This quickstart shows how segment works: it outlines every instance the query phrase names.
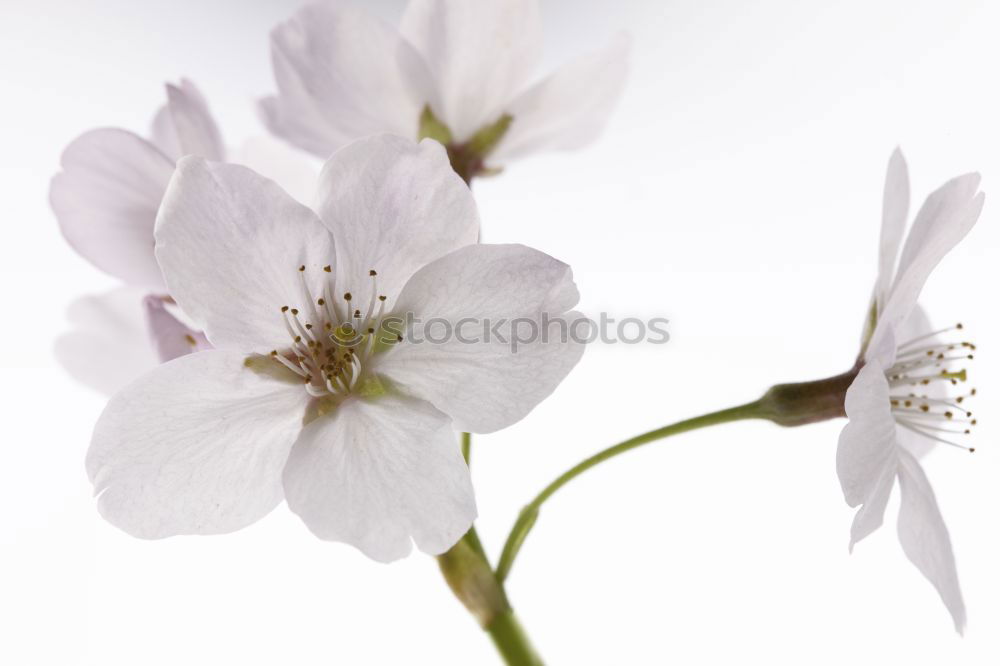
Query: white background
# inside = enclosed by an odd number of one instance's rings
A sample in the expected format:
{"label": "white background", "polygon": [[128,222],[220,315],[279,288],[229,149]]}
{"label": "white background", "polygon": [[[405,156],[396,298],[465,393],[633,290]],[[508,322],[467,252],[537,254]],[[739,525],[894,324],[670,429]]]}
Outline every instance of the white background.
{"label": "white background", "polygon": [[[588,312],[670,317],[672,342],[664,347],[593,347],[555,395],[520,424],[476,441],[473,462],[483,541],[496,554],[519,507],[561,470],[602,447],[667,422],[755,398],[772,383],[817,378],[846,370],[853,358],[874,274],[884,162],[898,143],[909,158],[915,199],[961,171],[981,170],[988,199],[980,225],[932,278],[922,298],[936,324],[962,320],[983,353],[971,369],[979,389],[977,454],[938,450],[926,462],[954,541],[970,618],[966,638],[958,637],[933,589],[904,558],[894,535],[895,501],[883,529],[847,555],[851,511],[843,502],[833,464],[839,422],[787,430],[763,423],[735,424],[658,443],[597,469],[562,491],[546,507],[509,581],[511,601],[549,664],[995,664],[1000,656],[1000,482],[1000,453],[994,424],[1000,375],[993,344],[1000,332],[995,293],[1000,239],[994,193],[1000,193],[998,6],[984,2],[549,2],[545,2],[547,68],[626,29],[635,37],[634,66],[627,92],[603,140],[583,152],[531,158],[476,186],[488,241],[527,242],[572,264]],[[291,1],[3,2],[0,29],[3,102],[0,106],[0,336],[0,662],[13,665],[494,664],[492,646],[442,584],[433,560],[418,554],[390,566],[377,565],[346,546],[317,541],[284,506],[252,528],[229,536],[145,542],[129,538],[98,518],[81,464],[104,398],[70,381],[50,353],[72,298],[114,286],[64,245],[45,199],[64,144],[86,129],[109,124],[143,132],[168,80],[189,75],[205,90],[231,144],[259,131],[250,102],[272,88],[266,32],[296,7]],[[372,8],[393,20],[403,5],[393,1]]]}

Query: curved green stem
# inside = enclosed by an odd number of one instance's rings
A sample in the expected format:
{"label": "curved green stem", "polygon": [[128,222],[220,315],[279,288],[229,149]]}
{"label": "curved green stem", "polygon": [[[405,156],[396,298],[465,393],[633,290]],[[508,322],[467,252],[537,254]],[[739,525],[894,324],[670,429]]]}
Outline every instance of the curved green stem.
{"label": "curved green stem", "polygon": [[730,422],[749,419],[771,418],[761,399],[747,404],[714,412],[675,423],[634,437],[591,456],[565,472],[543,489],[520,513],[506,541],[496,571],[497,580],[501,583],[507,578],[516,557],[525,539],[537,520],[540,507],[558,490],[584,472],[612,458],[641,446],[667,437],[702,428]]}

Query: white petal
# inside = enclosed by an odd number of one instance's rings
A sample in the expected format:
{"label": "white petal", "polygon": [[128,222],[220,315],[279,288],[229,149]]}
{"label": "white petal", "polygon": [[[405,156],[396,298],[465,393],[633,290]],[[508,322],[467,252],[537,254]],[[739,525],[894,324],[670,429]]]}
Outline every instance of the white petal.
{"label": "white petal", "polygon": [[546,149],[565,150],[581,148],[596,139],[603,129],[622,92],[628,67],[629,39],[624,35],[620,35],[602,50],[588,55],[568,64],[517,97],[505,109],[513,118],[512,124],[492,156],[493,161],[501,162]]}
{"label": "white petal", "polygon": [[335,3],[316,3],[303,8],[290,20],[274,29],[271,35],[272,61],[279,94],[261,101],[261,114],[271,132],[324,160],[350,140],[377,133],[390,132],[413,138],[417,136],[421,108],[431,100],[431,85],[426,67],[416,50],[402,39],[395,30],[358,8]]}
{"label": "white petal", "polygon": [[150,129],[150,140],[156,147],[173,161],[176,162],[184,153],[180,145],[180,141],[170,112],[169,103],[164,103],[155,113]]}
{"label": "white petal", "polygon": [[338,248],[337,291],[360,295],[359,303],[367,303],[372,282],[368,273],[375,269],[378,274],[378,293],[388,296],[390,305],[411,275],[424,265],[456,249],[476,242],[480,229],[475,202],[468,187],[452,170],[445,151],[436,141],[424,140],[418,144],[410,140],[388,135],[380,135],[356,141],[335,153],[325,165],[321,174],[316,209],[323,221],[333,232]]}
{"label": "white petal", "polygon": [[99,508],[104,518],[132,535],[143,538],[159,538],[179,534],[208,534],[235,531],[263,517],[282,500],[281,471],[304,418],[307,395],[299,384],[287,384],[245,368],[243,354],[226,351],[207,351],[184,356],[156,368],[112,398],[97,424],[87,459],[87,471],[99,497]]}
{"label": "white petal", "polygon": [[401,32],[423,55],[436,82],[441,106],[434,108],[436,115],[448,125],[457,141],[464,141],[481,128],[496,121],[506,110],[506,106],[527,82],[539,59],[542,43],[540,13],[537,0],[410,0],[401,22]]}
{"label": "white petal", "polygon": [[[215,347],[265,353],[290,344],[281,309],[285,305],[307,311],[310,298],[303,288],[303,276],[316,286],[323,278],[322,266],[334,263],[334,239],[311,210],[295,201],[278,186],[247,168],[235,165],[210,163],[199,157],[182,157],[165,197],[156,226],[156,253],[172,296]],[[299,266],[307,267],[300,275]]]}
{"label": "white petal", "polygon": [[980,179],[979,174],[968,174],[950,181],[929,196],[918,213],[902,251],[896,278],[887,304],[879,319],[879,326],[887,325],[898,326],[909,314],[929,274],[939,262],[972,228],[980,215],[985,196],[977,191]]}
{"label": "white petal", "polygon": [[143,309],[144,289],[132,287],[122,287],[100,295],[82,297],[71,304],[66,316],[73,328],[56,340],[54,352],[58,360],[74,379],[108,396],[160,364],[155,349],[150,343]]}
{"label": "white petal", "polygon": [[958,579],[950,538],[939,509],[931,486],[918,461],[907,452],[901,450],[899,475],[901,494],[901,500],[898,524],[898,535],[904,551],[909,559],[936,588],[953,619],[956,630],[961,633],[966,625],[966,614]]}
{"label": "white petal", "polygon": [[863,499],[862,504],[856,513],[851,528],[849,550],[853,550],[854,545],[872,533],[882,525],[886,508],[896,477],[897,463],[883,466],[874,485],[867,496]]}
{"label": "white petal", "polygon": [[[453,418],[459,429],[475,432],[492,432],[520,420],[554,390],[580,359],[585,345],[572,337],[572,323],[583,315],[568,311],[579,299],[569,266],[547,255],[520,245],[475,245],[465,247],[432,263],[413,276],[404,289],[395,313],[412,313],[423,321],[411,332],[424,342],[403,342],[379,359],[379,371],[400,385],[403,390],[427,400]],[[453,335],[439,344],[443,322],[460,336]],[[535,334],[542,330],[545,317],[551,322],[547,341]],[[485,340],[483,324],[503,324]],[[577,340],[585,339],[589,329],[580,327]],[[515,332],[521,339],[514,352],[511,342]]]}
{"label": "white petal", "polygon": [[321,165],[314,157],[269,136],[257,136],[243,142],[232,159],[234,163],[241,164],[274,181],[299,202],[310,206],[314,199]]}
{"label": "white petal", "polygon": [[65,238],[78,253],[103,271],[128,283],[163,290],[163,280],[153,254],[153,228],[158,208],[174,168],[173,161],[147,141],[127,131],[115,129],[99,129],[82,134],[66,148],[61,158],[62,170],[51,182],[50,201]]}
{"label": "white petal", "polygon": [[225,161],[225,148],[220,132],[211,114],[204,97],[191,81],[182,78],[180,85],[167,84],[166,89],[169,100],[154,122],[154,139],[158,144],[176,150],[176,158],[189,154],[198,155],[214,161]]}
{"label": "white petal", "polygon": [[321,417],[307,425],[293,449],[283,475],[288,504],[319,538],[350,543],[375,560],[387,562],[407,556],[411,549],[411,538],[423,552],[433,555],[443,553],[460,539],[476,519],[476,508],[469,473],[448,418],[426,402],[387,394],[372,401],[348,400],[327,416]]}
{"label": "white petal", "polygon": [[845,408],[849,421],[842,431],[839,440],[836,463],[838,476],[848,505],[854,507],[876,496],[875,492],[887,469],[896,467],[895,449],[895,438],[896,424],[891,412],[888,382],[882,369],[877,362],[869,362],[861,370],[846,393]]}
{"label": "white petal", "polygon": [[153,295],[149,295],[143,301],[145,316],[153,348],[155,349],[161,362],[166,362],[187,354],[212,349],[210,345],[202,332],[190,328],[179,320],[170,310],[163,297]]}
{"label": "white petal", "polygon": [[876,288],[878,312],[882,312],[888,298],[894,270],[907,220],[910,192],[907,165],[901,150],[897,147],[893,152],[888,163],[883,195],[883,209],[879,256],[879,270]]}

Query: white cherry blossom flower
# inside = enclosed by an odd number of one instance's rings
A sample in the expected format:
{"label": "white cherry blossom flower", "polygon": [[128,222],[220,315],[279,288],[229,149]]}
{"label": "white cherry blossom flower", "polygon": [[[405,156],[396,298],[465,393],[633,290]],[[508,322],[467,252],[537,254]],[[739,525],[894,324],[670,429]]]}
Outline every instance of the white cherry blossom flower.
{"label": "white cherry blossom flower", "polygon": [[[178,159],[184,154],[197,154],[213,160],[226,160],[227,151],[205,100],[194,84],[185,79],[178,85],[167,84],[167,101],[154,117],[149,140],[123,129],[104,128],[88,131],[69,144],[62,156],[62,171],[52,179],[49,198],[64,237],[79,254],[102,271],[121,280],[125,286],[102,295],[86,296],[72,303],[69,316],[74,328],[56,340],[56,355],[74,378],[109,394],[155,365],[208,346],[202,334],[191,328],[170,298],[154,255],[153,229],[158,209]],[[283,177],[280,182],[296,184],[316,179],[313,168],[270,141],[256,139],[246,142],[234,156],[243,163],[268,165],[267,175]],[[300,186],[294,192],[300,196],[312,196],[308,190]]]}
{"label": "white cherry blossom flower", "polygon": [[175,359],[155,369],[113,397],[97,425],[86,464],[105,518],[129,533],[143,538],[230,532],[258,520],[284,499],[318,537],[352,544],[377,561],[390,561],[407,555],[413,543],[432,555],[448,550],[469,528],[477,514],[468,470],[458,446],[455,429],[489,433],[519,420],[550,393],[581,357],[583,346],[570,340],[539,340],[512,351],[498,340],[464,345],[457,337],[440,344],[413,342],[398,325],[404,314],[454,323],[464,318],[571,321],[581,315],[569,311],[579,298],[569,266],[523,245],[477,245],[479,222],[472,194],[450,167],[444,149],[435,142],[380,136],[354,142],[333,155],[321,173],[315,213],[248,168],[185,157],[179,163],[156,224],[156,251],[169,291],[216,348]]}
{"label": "white cherry blossom flower", "polygon": [[261,101],[262,116],[274,133],[323,159],[347,141],[383,131],[414,138],[428,136],[448,145],[453,163],[466,179],[488,170],[483,160],[501,164],[534,152],[580,148],[595,139],[602,130],[623,88],[627,64],[628,40],[621,34],[603,49],[569,63],[532,85],[531,80],[541,55],[542,35],[538,0],[410,0],[397,31],[358,8],[344,3],[315,3],[307,6],[272,32],[272,57],[278,94]]}
{"label": "white cherry blossom flower", "polygon": [[948,181],[926,199],[903,241],[909,206],[909,188],[906,164],[898,149],[890,159],[885,187],[878,275],[859,373],[847,392],[845,408],[849,421],[841,433],[837,455],[837,470],[848,505],[859,507],[851,529],[850,547],[880,527],[892,488],[898,478],[901,496],[897,530],[905,554],[939,592],[959,632],[964,628],[966,616],[949,536],[928,480],[917,459],[934,443],[960,446],[956,441],[966,436],[976,423],[964,402],[975,390],[949,397],[947,389],[966,382],[965,363],[972,358],[973,345],[961,337],[961,325],[934,332],[916,302],[927,277],[940,260],[968,233],[979,217],[984,201],[979,174],[967,174]]}

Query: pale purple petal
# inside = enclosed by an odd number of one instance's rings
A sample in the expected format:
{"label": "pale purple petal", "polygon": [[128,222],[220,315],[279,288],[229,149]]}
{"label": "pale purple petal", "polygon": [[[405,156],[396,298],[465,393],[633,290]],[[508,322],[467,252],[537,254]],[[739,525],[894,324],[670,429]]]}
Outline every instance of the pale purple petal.
{"label": "pale purple petal", "polygon": [[883,523],[885,512],[892,489],[895,483],[897,464],[890,464],[882,467],[874,485],[863,500],[855,515],[851,528],[849,550],[853,551],[855,544],[859,542],[879,528]]}
{"label": "pale purple petal", "polygon": [[966,623],[966,613],[959,582],[949,534],[940,512],[933,490],[918,461],[906,451],[901,451],[899,473],[901,500],[898,524],[898,535],[904,551],[909,559],[936,588],[953,619],[956,631],[962,633]]}
{"label": "pale purple petal", "polygon": [[166,362],[187,354],[212,349],[204,334],[187,326],[177,318],[164,297],[149,295],[142,301],[151,344],[156,351],[161,362]]}
{"label": "pale purple petal", "polygon": [[887,303],[879,318],[879,327],[888,326],[896,327],[909,315],[929,274],[940,261],[971,229],[979,218],[984,202],[984,193],[977,193],[980,178],[978,174],[968,174],[950,181],[929,196],[916,217],[902,251],[896,277]]}
{"label": "pale purple petal", "polygon": [[299,202],[310,206],[314,201],[320,170],[322,163],[312,156],[288,144],[270,136],[257,136],[246,140],[240,145],[231,161],[248,167],[261,175],[274,181]]}
{"label": "pale purple petal", "polygon": [[143,538],[159,538],[179,534],[211,534],[235,531],[263,517],[282,500],[281,471],[302,424],[308,397],[300,383],[285,383],[246,368],[244,354],[227,351],[206,351],[180,357],[151,371],[112,398],[97,424],[85,465],[98,497],[99,510],[108,521],[132,535]]}
{"label": "pale purple petal", "polygon": [[50,201],[64,236],[75,250],[98,268],[127,283],[163,291],[163,280],[153,252],[153,230],[158,208],[174,168],[174,162],[149,142],[127,131],[116,129],[97,129],[81,135],[66,148],[61,159],[62,171],[51,180]]}
{"label": "pale purple petal", "polygon": [[54,350],[57,359],[74,379],[106,395],[111,395],[130,382],[157,366],[160,360],[150,342],[143,310],[144,288],[122,287],[103,294],[81,297],[70,305],[67,314],[71,329],[57,338]]}
{"label": "pale purple petal", "polygon": [[289,346],[290,338],[281,309],[286,306],[307,312],[324,277],[323,267],[335,263],[333,237],[310,209],[296,202],[277,185],[243,166],[209,163],[200,157],[182,157],[164,200],[156,228],[157,255],[172,296],[194,325],[202,330],[215,347],[262,352]]}
{"label": "pale purple petal", "polygon": [[540,14],[537,0],[410,0],[400,25],[402,33],[423,55],[435,80],[441,104],[433,108],[436,115],[448,125],[457,141],[464,141],[479,129],[496,121],[506,112],[506,106],[527,83],[540,57],[542,41]]}
{"label": "pale purple petal", "polygon": [[288,504],[319,538],[349,543],[377,561],[387,562],[407,556],[411,549],[411,539],[424,552],[435,555],[445,552],[467,532],[477,515],[470,476],[448,418],[426,402],[393,395],[384,395],[370,401],[352,399],[339,405],[331,414],[317,418],[303,430],[290,455],[283,477]]}
{"label": "pale purple petal", "polygon": [[[403,290],[396,313],[412,313],[418,318],[410,332],[411,340],[404,341],[379,359],[379,369],[407,392],[427,400],[454,419],[458,428],[474,432],[491,432],[518,421],[549,395],[580,359],[589,327],[574,324],[582,315],[568,311],[579,299],[569,266],[541,252],[518,245],[475,245],[465,247],[436,261],[416,273]],[[484,324],[490,328],[488,341],[484,335]],[[443,327],[453,334],[444,337]],[[540,335],[547,323],[547,335]]]}
{"label": "pale purple petal", "polygon": [[564,66],[514,99],[505,109],[513,118],[510,128],[490,158],[494,161],[501,162],[544,150],[568,150],[580,148],[595,140],[603,130],[623,90],[628,66],[629,39],[621,34],[602,50],[582,57]]}
{"label": "pale purple petal", "polygon": [[274,134],[324,160],[350,140],[377,133],[390,132],[411,138],[417,138],[421,109],[433,99],[432,88],[423,58],[396,31],[359,8],[327,2],[312,4],[303,8],[291,19],[275,28],[271,35],[272,61],[279,94],[261,101],[260,109],[265,123]]}
{"label": "pale purple petal", "polygon": [[901,150],[897,147],[893,152],[888,163],[883,195],[883,209],[879,256],[879,270],[876,287],[876,301],[879,313],[886,307],[895,267],[907,221],[910,193],[907,165]]}
{"label": "pale purple petal", "polygon": [[845,408],[849,422],[842,430],[839,440],[836,463],[838,475],[847,504],[853,507],[878,496],[875,490],[883,480],[887,469],[894,469],[896,465],[896,424],[891,412],[888,382],[882,369],[877,362],[869,362],[861,370],[846,393]]}
{"label": "pale purple petal", "polygon": [[189,154],[197,155],[213,161],[225,161],[226,152],[221,134],[210,112],[205,98],[190,80],[182,79],[179,85],[167,84],[166,88],[168,101],[164,109],[154,122],[154,140],[158,139],[177,151],[176,158]]}
{"label": "pale purple petal", "polygon": [[377,293],[387,296],[390,306],[409,277],[424,265],[460,247],[477,242],[480,220],[469,187],[452,171],[444,147],[428,139],[419,143],[391,135],[379,135],[354,142],[334,154],[324,167],[320,179],[316,210],[337,241],[337,292],[352,292],[363,307],[369,302],[373,285],[370,271],[377,271]]}

